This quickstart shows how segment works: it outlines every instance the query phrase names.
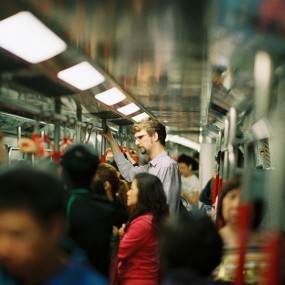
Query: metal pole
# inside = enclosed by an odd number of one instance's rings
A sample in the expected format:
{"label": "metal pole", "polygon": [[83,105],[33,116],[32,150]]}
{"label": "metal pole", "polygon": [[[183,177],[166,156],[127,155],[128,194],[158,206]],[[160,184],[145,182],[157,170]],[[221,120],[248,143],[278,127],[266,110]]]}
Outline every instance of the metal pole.
{"label": "metal pole", "polygon": [[[56,150],[59,150],[60,134],[60,125],[59,121],[56,121],[55,119],[54,126],[54,142]],[[56,114],[60,114],[61,110],[61,103],[58,97],[57,99],[56,97],[55,102],[55,112]]]}
{"label": "metal pole", "polygon": [[[106,160],[106,139],[102,137],[101,146],[101,162],[105,162]],[[102,119],[102,129],[105,130],[107,126],[106,121],[105,119]]]}
{"label": "metal pole", "polygon": [[224,156],[222,172],[222,177],[223,181],[225,181],[227,180],[229,176],[228,169],[229,168],[228,161],[228,150],[227,150],[229,139],[229,120],[227,119],[225,119],[224,137],[224,149],[225,147]]}
{"label": "metal pole", "polygon": [[236,136],[236,127],[237,117],[237,113],[235,108],[230,108],[230,120],[229,131],[228,150],[228,177],[232,177],[234,174],[236,165],[236,161],[235,156],[233,144]]}

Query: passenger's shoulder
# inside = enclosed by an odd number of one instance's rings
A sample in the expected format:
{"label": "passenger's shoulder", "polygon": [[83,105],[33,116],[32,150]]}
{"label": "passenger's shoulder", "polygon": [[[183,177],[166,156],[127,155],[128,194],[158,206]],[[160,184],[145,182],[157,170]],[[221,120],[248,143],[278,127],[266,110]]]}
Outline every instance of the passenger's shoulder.
{"label": "passenger's shoulder", "polygon": [[146,214],[139,216],[135,219],[133,220],[132,224],[141,225],[150,225],[152,222],[153,216],[150,214]]}
{"label": "passenger's shoulder", "polygon": [[165,155],[165,156],[161,158],[161,165],[167,167],[167,166],[171,166],[178,167],[178,163],[171,157],[169,155]]}

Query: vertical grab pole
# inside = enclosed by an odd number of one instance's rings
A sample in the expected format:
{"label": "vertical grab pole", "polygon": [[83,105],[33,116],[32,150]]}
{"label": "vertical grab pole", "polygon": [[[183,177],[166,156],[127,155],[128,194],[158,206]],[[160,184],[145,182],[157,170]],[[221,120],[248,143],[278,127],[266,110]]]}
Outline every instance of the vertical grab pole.
{"label": "vertical grab pole", "polygon": [[[40,138],[40,127],[39,119],[37,116],[35,119],[34,130],[34,134],[35,134],[39,135]],[[35,164],[35,155],[33,152],[30,156],[31,160],[31,165],[34,166]]]}
{"label": "vertical grab pole", "polygon": [[[22,134],[22,130],[21,126],[18,126],[17,129],[17,146],[18,144],[21,139]],[[8,156],[8,166],[12,165],[11,164],[11,159],[12,151],[9,147]]]}
{"label": "vertical grab pole", "polygon": [[237,238],[238,244],[238,261],[237,268],[235,274],[235,280],[234,285],[244,285],[244,269],[246,250],[247,243],[250,232],[251,222],[252,209],[250,201],[251,201],[252,177],[252,165],[250,161],[249,162],[246,167],[243,177],[242,185],[243,189],[242,196],[242,200],[239,207],[238,230],[238,234]]}
{"label": "vertical grab pole", "polygon": [[232,177],[234,174],[235,169],[236,165],[236,161],[235,156],[233,144],[236,136],[236,129],[237,117],[237,113],[236,109],[232,107],[231,109],[230,107],[230,119],[229,132],[228,151],[228,173],[229,177]]}
{"label": "vertical grab pole", "polygon": [[129,130],[126,131],[126,137],[125,135],[126,141],[126,147],[128,151],[129,151],[129,150],[131,146],[129,136]]}
{"label": "vertical grab pole", "polygon": [[220,172],[221,170],[219,164],[220,166],[221,152],[221,145],[222,137],[222,133],[220,130],[216,146],[216,175],[213,179],[212,186],[212,190],[211,201],[212,205],[215,203],[217,195],[218,195],[218,191]]}
{"label": "vertical grab pole", "polygon": [[21,138],[22,134],[22,130],[21,126],[18,126],[17,129],[17,142],[19,142]]}
{"label": "vertical grab pole", "polygon": [[80,143],[81,141],[81,126],[79,121],[78,123],[78,119],[75,123],[75,141],[76,143]]}
{"label": "vertical grab pole", "polygon": [[224,147],[225,149],[224,154],[223,167],[222,171],[223,169],[222,177],[223,181],[224,181],[228,180],[229,176],[229,170],[228,172],[229,167],[228,162],[228,149],[227,149],[229,142],[229,127],[230,129],[229,119],[227,118],[225,119],[224,138]]}
{"label": "vertical grab pole", "polygon": [[242,202],[239,208],[239,214],[240,212],[239,221],[238,229],[239,227],[238,236],[238,245],[239,243],[238,255],[239,259],[238,260],[238,264],[236,272],[235,281],[234,285],[243,285],[244,283],[244,267],[246,250],[246,246],[248,238],[250,225],[250,219],[251,211],[250,204],[247,202]]}
{"label": "vertical grab pole", "polygon": [[[81,141],[81,124],[79,124],[82,122],[82,108],[80,104],[81,103],[76,102],[76,115],[77,121],[75,123],[75,141],[76,143],[80,143]],[[77,122],[81,122],[79,123]]]}
{"label": "vertical grab pole", "polygon": [[[54,125],[54,142],[55,148],[58,152],[59,149],[60,137],[60,125],[59,121],[55,120]],[[56,114],[60,114],[61,112],[61,103],[59,99],[57,97],[55,100],[55,112]]]}
{"label": "vertical grab pole", "polygon": [[[228,119],[225,119],[224,138],[223,147],[222,144],[222,133],[220,133],[221,139],[221,151],[219,159],[219,177],[216,183],[217,187],[217,195],[218,197],[217,202],[216,209],[218,209],[219,199],[221,190],[224,182],[227,178],[227,173],[226,175],[227,170],[227,166],[228,166],[226,161],[227,157],[227,153],[226,150],[222,150],[222,148],[225,149],[228,143],[229,127],[229,123]],[[216,219],[216,224],[217,228],[220,228],[221,224],[221,221],[218,219]]]}
{"label": "vertical grab pole", "polygon": [[[101,162],[106,162],[106,139],[102,137],[101,146]],[[102,119],[102,127],[103,131],[105,130],[107,126],[106,121],[105,119]]]}
{"label": "vertical grab pole", "polygon": [[118,142],[121,147],[125,146],[124,145],[124,140],[123,127],[121,126],[119,126],[118,135]]}

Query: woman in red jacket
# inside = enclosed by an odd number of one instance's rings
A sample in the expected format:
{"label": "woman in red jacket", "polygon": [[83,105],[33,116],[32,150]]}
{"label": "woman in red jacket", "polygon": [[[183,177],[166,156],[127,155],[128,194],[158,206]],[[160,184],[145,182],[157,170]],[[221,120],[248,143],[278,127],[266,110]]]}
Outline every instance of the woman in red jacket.
{"label": "woman in red jacket", "polygon": [[127,200],[128,206],[132,207],[132,212],[131,217],[127,225],[123,225],[120,231],[121,239],[119,247],[117,272],[120,285],[158,285],[159,269],[158,242],[158,227],[161,222],[169,213],[165,195],[162,184],[158,177],[147,173],[141,173],[136,175],[133,181],[130,189],[127,194]]}

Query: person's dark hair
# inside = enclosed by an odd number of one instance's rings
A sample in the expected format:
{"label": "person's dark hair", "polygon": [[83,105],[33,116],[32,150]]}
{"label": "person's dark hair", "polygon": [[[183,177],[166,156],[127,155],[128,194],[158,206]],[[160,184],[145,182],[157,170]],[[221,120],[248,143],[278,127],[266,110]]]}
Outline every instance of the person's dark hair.
{"label": "person's dark hair", "polygon": [[[253,172],[250,179],[252,184],[251,187],[252,195],[250,203],[251,205],[251,222],[250,220],[251,229],[253,230],[257,229],[260,225],[264,217],[265,206],[264,203],[264,197],[262,197],[260,184],[265,181],[261,179],[264,178],[264,173],[259,172],[263,170],[258,170],[257,172]],[[220,196],[218,201],[217,216],[222,226],[224,226],[225,222],[222,211],[224,210],[222,204],[225,197],[229,192],[235,189],[242,189],[243,186],[242,183],[243,172],[238,172],[240,173],[236,174],[227,181],[222,188]],[[258,195],[255,194],[258,192]]]}
{"label": "person's dark hair", "polygon": [[165,142],[167,134],[166,135],[166,130],[165,126],[158,121],[153,119],[154,118],[148,118],[143,120],[135,123],[133,127],[133,130],[135,133],[140,131],[142,130],[146,130],[146,131],[149,135],[153,135],[156,132],[158,135],[158,140],[160,141],[161,145],[165,146]]}
{"label": "person's dark hair", "polygon": [[191,157],[185,154],[182,154],[178,157],[177,162],[180,163],[184,163],[188,166],[192,165],[192,171],[198,170],[199,169],[199,165],[197,161]]}
{"label": "person's dark hair", "polygon": [[39,221],[43,224],[48,224],[48,223],[54,215],[59,214],[64,215],[63,197],[64,193],[64,187],[60,180],[54,175],[46,171],[36,169],[25,166],[23,167],[12,168],[0,173],[0,210],[23,209],[28,211]]}
{"label": "person's dark hair", "polygon": [[94,149],[91,145],[83,144],[75,144],[69,147],[68,147],[61,159],[60,164],[63,168],[63,179],[68,188],[85,188],[89,189],[93,177],[95,173],[100,162],[99,157]]}
{"label": "person's dark hair", "polygon": [[136,180],[138,189],[138,203],[133,212],[130,221],[141,215],[148,213],[152,214],[156,223],[160,224],[165,217],[169,215],[169,209],[166,198],[162,183],[158,177],[154,175],[147,173],[140,173],[135,176],[134,180]]}
{"label": "person's dark hair", "polygon": [[200,155],[198,151],[195,151],[192,156],[194,160],[195,159],[196,161],[200,161],[199,160]]}
{"label": "person's dark hair", "polygon": [[209,276],[216,266],[220,264],[222,253],[223,243],[216,227],[210,218],[202,213],[194,211],[172,217],[163,224],[159,240],[159,249],[162,268],[166,274],[168,270],[175,269],[186,269],[194,271],[197,275],[204,276]]}
{"label": "person's dark hair", "polygon": [[220,196],[219,196],[217,212],[217,217],[219,220],[221,224],[221,226],[223,226],[225,225],[225,221],[222,212],[223,208],[222,207],[223,201],[226,195],[232,190],[241,188],[241,175],[237,174],[238,175],[235,175],[223,185]]}

